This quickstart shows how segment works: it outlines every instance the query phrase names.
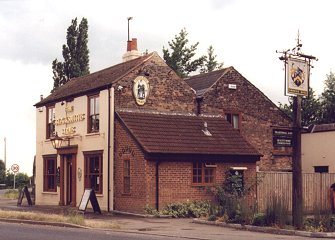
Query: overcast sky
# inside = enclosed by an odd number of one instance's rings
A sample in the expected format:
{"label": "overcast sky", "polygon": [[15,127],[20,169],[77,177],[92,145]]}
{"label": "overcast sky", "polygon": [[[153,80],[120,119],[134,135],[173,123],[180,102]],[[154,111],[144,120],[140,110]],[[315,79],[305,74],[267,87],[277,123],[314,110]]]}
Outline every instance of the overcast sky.
{"label": "overcast sky", "polygon": [[151,0],[128,0],[116,1],[100,0],[94,1],[76,0],[0,0],[0,98],[2,113],[0,120],[0,159],[4,159],[4,137],[7,137],[7,168],[16,163],[20,165],[21,171],[32,175],[32,164],[35,153],[35,133],[36,129],[34,104],[39,101],[40,95],[48,96],[53,85],[51,63],[56,58],[62,60],[62,46],[66,40],[66,30],[73,18],[88,18],[89,32],[90,68],[92,72],[120,63],[122,55],[126,51],[127,29],[127,17],[134,17],[130,24],[130,37],[138,38],[138,47],[141,52],[156,51],[162,56],[162,46],[168,47],[168,44],[184,27],[188,33],[188,38],[191,44],[199,42],[198,55],[206,54],[207,48],[212,45],[219,61],[223,61],[225,67],[233,66],[275,103],[288,101],[284,94],[284,80],[283,63],[277,58],[281,55],[275,51],[294,47],[299,29],[303,53],[317,56],[320,60],[314,63],[311,78],[311,85],[318,94],[322,93],[326,76],[335,66],[333,58],[335,51],[334,13],[335,1],[320,0],[316,1],[302,0],[251,0],[171,0],[167,1]]}

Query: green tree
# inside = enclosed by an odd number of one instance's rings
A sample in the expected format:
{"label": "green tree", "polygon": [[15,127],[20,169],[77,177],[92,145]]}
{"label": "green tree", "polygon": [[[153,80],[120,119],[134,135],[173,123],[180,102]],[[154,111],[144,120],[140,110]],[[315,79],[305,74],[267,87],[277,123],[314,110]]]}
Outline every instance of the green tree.
{"label": "green tree", "polygon": [[324,82],[325,85],[323,93],[321,95],[322,116],[322,123],[335,123],[335,76],[333,72],[329,72],[331,73],[327,74],[327,78]]}
{"label": "green tree", "polygon": [[1,184],[5,183],[6,175],[6,173],[5,164],[3,160],[0,160],[0,182]]}
{"label": "green tree", "polygon": [[[303,126],[307,126],[311,124],[316,124],[320,123],[321,119],[321,105],[319,99],[315,97],[315,93],[313,89],[309,87],[309,93],[308,97],[302,99],[301,114],[301,122]],[[279,108],[283,111],[289,116],[293,119],[293,99],[291,96],[289,99],[289,104],[285,104],[279,103]]]}
{"label": "green tree", "polygon": [[[15,186],[16,188],[20,188],[25,186],[29,186],[30,182],[30,177],[25,173],[17,173],[15,176]],[[6,186],[9,187],[13,187],[14,181],[14,174],[11,172],[7,171],[6,182]]]}
{"label": "green tree", "polygon": [[203,65],[200,70],[201,73],[213,72],[211,71],[222,69],[223,65],[223,63],[218,63],[218,61],[216,59],[217,55],[214,54],[214,49],[212,45],[207,49],[207,55],[205,60],[204,61]]}
{"label": "green tree", "polygon": [[77,18],[75,18],[70,25],[67,30],[67,44],[64,44],[62,48],[62,54],[65,62],[61,62],[55,59],[52,63],[54,86],[51,92],[55,91],[58,87],[63,85],[71,79],[77,77],[89,74],[89,51],[87,46],[88,42],[88,23],[86,18],[82,18],[82,19],[78,27],[77,23]]}
{"label": "green tree", "polygon": [[168,43],[171,51],[163,46],[163,57],[166,63],[181,77],[187,77],[190,73],[198,70],[203,64],[207,56],[202,56],[194,60],[191,60],[194,58],[199,42],[194,44],[189,47],[187,45],[189,41],[187,38],[188,33],[187,33],[186,29],[182,29],[179,34],[180,35],[175,35],[175,39]]}

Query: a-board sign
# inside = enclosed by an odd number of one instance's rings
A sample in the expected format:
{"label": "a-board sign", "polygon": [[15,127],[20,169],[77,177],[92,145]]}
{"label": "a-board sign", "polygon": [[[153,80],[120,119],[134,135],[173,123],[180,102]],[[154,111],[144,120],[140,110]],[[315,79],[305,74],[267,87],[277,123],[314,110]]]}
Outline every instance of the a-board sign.
{"label": "a-board sign", "polygon": [[21,206],[23,198],[24,198],[25,195],[29,206],[32,206],[32,202],[30,194],[27,186],[26,186],[20,191],[18,200],[17,205],[20,206]]}
{"label": "a-board sign", "polygon": [[99,204],[96,197],[95,193],[93,189],[85,189],[84,193],[83,193],[81,201],[78,209],[82,211],[86,211],[87,206],[89,201],[90,201],[93,208],[94,212],[97,212],[101,214],[101,212]]}

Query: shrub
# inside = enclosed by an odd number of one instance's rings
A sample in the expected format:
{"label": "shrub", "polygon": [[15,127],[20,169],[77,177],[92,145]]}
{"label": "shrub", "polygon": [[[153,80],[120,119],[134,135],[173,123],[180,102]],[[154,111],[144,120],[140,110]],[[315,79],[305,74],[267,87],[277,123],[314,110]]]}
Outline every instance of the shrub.
{"label": "shrub", "polygon": [[158,211],[148,206],[145,207],[145,211],[147,214],[156,215],[162,214],[163,215],[169,215],[173,217],[179,218],[194,217],[198,218],[201,217],[207,217],[209,214],[211,207],[212,207],[209,201],[195,201],[191,202],[175,203],[168,204],[165,208],[160,211]]}
{"label": "shrub", "polygon": [[248,224],[252,222],[253,212],[254,212],[252,208],[248,203],[247,198],[251,191],[253,191],[257,183],[261,179],[256,179],[256,181],[249,183],[249,185],[244,184],[240,175],[234,175],[231,171],[227,171],[226,174],[225,182],[221,185],[210,188],[208,188],[208,191],[214,194],[218,208],[217,214],[220,219],[226,219],[226,222]]}
{"label": "shrub", "polygon": [[252,225],[259,226],[266,226],[266,215],[263,213],[259,213],[255,214],[252,221]]}
{"label": "shrub", "polygon": [[334,232],[335,230],[335,219],[330,212],[324,212],[322,213],[319,208],[320,207],[316,207],[313,211],[314,211],[314,216],[312,217],[307,218],[304,222],[304,224],[305,230],[315,232]]}

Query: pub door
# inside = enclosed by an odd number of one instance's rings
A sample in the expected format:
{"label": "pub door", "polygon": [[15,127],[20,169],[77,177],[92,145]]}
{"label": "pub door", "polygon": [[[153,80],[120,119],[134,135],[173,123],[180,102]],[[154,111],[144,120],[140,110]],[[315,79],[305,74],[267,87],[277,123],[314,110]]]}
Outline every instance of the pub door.
{"label": "pub door", "polygon": [[76,155],[74,154],[63,154],[65,155],[61,155],[61,171],[60,198],[60,205],[66,205],[75,207],[76,205]]}

